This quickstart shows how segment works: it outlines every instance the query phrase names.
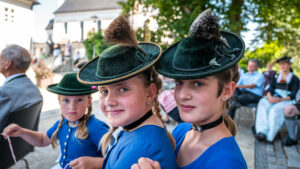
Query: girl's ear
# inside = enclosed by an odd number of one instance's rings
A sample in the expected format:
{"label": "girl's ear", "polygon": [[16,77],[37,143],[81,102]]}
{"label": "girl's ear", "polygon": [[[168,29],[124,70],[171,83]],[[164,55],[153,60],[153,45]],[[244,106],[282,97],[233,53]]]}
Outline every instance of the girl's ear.
{"label": "girl's ear", "polygon": [[224,85],[223,91],[221,97],[222,100],[225,101],[229,99],[230,99],[233,94],[235,90],[236,85],[234,81],[230,81],[230,82]]}
{"label": "girl's ear", "polygon": [[92,96],[90,94],[88,97],[88,107],[92,106]]}
{"label": "girl's ear", "polygon": [[148,89],[147,93],[148,91],[147,98],[147,103],[153,104],[152,103],[154,99],[157,95],[157,88],[155,84],[153,83],[151,83],[148,88]]}

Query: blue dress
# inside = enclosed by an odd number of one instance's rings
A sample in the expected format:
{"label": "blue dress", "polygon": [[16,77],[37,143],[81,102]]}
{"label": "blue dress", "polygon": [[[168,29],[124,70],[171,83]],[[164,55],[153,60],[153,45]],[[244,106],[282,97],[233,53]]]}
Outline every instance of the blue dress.
{"label": "blue dress", "polygon": [[[204,153],[191,163],[183,167],[179,167],[177,168],[184,169],[247,169],[247,165],[238,145],[235,140],[233,136],[229,137],[227,137],[220,140],[208,148]],[[178,155],[179,149],[188,131],[192,129],[192,125],[189,123],[182,123],[177,126],[172,133],[176,141],[176,156]]]}
{"label": "blue dress", "polygon": [[[101,148],[99,148],[99,143],[103,135],[107,132],[108,132],[109,128],[105,123],[97,119],[96,119],[94,115],[92,115],[87,122],[87,126],[89,135],[86,139],[82,140],[75,136],[76,131],[78,127],[70,127],[67,122],[67,120],[64,120],[60,130],[58,132],[57,138],[58,138],[61,151],[61,156],[59,162],[60,166],[63,168],[71,161],[79,157],[85,156],[98,157],[102,157]],[[59,122],[58,120],[47,132],[47,136],[51,139],[52,134],[54,133],[58,126]],[[69,166],[68,169],[70,168]]]}
{"label": "blue dress", "polygon": [[133,164],[138,162],[139,157],[147,157],[153,160],[159,161],[162,168],[165,169],[177,169],[175,154],[168,137],[165,129],[158,126],[152,125],[145,125],[133,131],[127,132],[121,131],[108,150],[101,169],[130,169]]}

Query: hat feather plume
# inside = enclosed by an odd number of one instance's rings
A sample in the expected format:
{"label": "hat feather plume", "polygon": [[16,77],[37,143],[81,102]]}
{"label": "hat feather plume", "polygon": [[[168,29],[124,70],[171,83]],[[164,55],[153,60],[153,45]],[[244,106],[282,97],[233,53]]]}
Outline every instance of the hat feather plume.
{"label": "hat feather plume", "polygon": [[113,22],[109,25],[104,34],[104,37],[107,42],[113,44],[120,44],[125,46],[129,46],[138,47],[138,45],[135,33],[131,27],[127,18],[126,17],[121,15],[122,16],[120,16],[113,20]]}
{"label": "hat feather plume", "polygon": [[203,11],[194,21],[191,26],[189,30],[190,35],[193,36],[200,38],[209,39],[219,39],[221,35],[220,34],[219,26],[218,21],[219,21],[217,17],[212,11],[211,9],[206,9],[208,10]]}

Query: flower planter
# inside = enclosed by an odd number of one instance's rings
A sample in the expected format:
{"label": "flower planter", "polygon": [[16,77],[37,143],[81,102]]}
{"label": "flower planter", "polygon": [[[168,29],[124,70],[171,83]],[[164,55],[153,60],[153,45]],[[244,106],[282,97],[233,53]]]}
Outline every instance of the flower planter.
{"label": "flower planter", "polygon": [[53,84],[53,75],[52,77],[44,78],[46,79],[37,78],[36,81],[36,85],[40,88],[46,88],[48,85]]}

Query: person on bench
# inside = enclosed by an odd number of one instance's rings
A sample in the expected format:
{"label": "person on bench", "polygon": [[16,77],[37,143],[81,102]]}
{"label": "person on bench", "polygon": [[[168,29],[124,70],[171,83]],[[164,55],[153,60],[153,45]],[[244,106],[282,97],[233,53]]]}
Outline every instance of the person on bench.
{"label": "person on bench", "polygon": [[257,112],[255,125],[256,133],[256,138],[261,141],[266,139],[268,142],[272,142],[284,123],[284,108],[288,105],[295,104],[295,97],[299,87],[299,79],[294,74],[291,69],[292,62],[290,57],[284,56],[276,61],[279,65],[280,72],[271,80],[270,87],[266,97],[262,98],[259,102],[257,108]]}
{"label": "person on bench", "polygon": [[246,106],[252,104],[257,104],[263,93],[264,85],[265,80],[263,75],[257,71],[259,64],[258,60],[254,59],[251,59],[248,63],[247,70],[248,68],[248,72],[243,74],[240,78],[236,86],[236,88],[233,96],[230,101],[230,107],[227,112],[231,117],[233,120],[235,115],[236,109],[242,106]]}

